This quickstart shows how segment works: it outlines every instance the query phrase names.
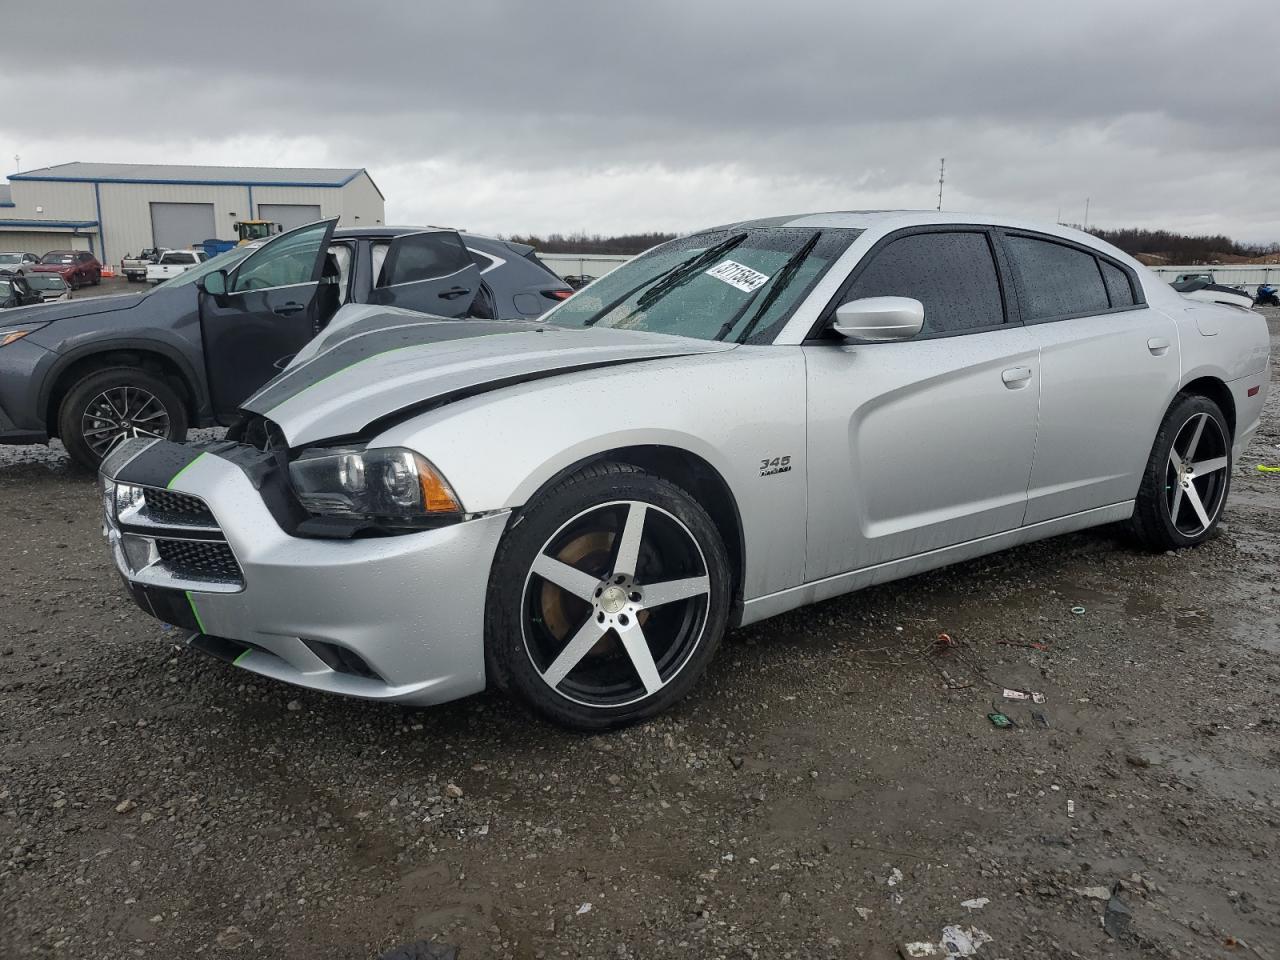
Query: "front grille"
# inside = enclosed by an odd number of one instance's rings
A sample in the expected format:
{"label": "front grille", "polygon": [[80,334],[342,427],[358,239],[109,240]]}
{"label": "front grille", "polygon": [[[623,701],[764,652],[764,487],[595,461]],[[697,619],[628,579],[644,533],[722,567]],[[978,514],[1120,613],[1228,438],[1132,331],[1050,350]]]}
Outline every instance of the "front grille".
{"label": "front grille", "polygon": [[156,539],[156,550],[165,566],[176,578],[193,580],[241,581],[240,567],[227,543],[219,541]]}
{"label": "front grille", "polygon": [[155,488],[146,488],[144,496],[149,519],[158,524],[170,523],[205,526],[216,526],[215,520],[211,512],[202,500],[197,497],[177,492]]}

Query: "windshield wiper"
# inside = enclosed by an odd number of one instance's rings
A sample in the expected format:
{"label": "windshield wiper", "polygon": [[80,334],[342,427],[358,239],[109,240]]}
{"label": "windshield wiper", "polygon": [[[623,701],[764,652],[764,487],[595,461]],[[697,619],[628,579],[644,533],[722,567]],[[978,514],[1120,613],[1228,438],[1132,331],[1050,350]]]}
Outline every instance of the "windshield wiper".
{"label": "windshield wiper", "polygon": [[636,309],[646,309],[676,286],[686,282],[708,262],[717,258],[742,243],[747,237],[747,233],[739,233],[673,266],[666,271],[631,288],[605,306],[592,318],[584,322],[582,326],[591,326],[607,315],[620,304],[640,290],[652,285],[651,289],[637,301]]}
{"label": "windshield wiper", "polygon": [[[813,234],[784,264],[779,270],[769,291],[740,335],[736,338],[736,342],[743,343],[793,279],[800,267],[816,245],[821,236],[821,231]],[[721,341],[725,338],[755,299],[753,294],[720,329],[714,338]]]}

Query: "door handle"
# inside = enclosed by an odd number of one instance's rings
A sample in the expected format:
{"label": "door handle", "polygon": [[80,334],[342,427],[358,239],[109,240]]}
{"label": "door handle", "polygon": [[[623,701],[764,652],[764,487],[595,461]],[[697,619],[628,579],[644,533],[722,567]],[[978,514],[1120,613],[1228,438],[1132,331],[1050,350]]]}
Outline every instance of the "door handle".
{"label": "door handle", "polygon": [[1019,389],[1027,384],[1030,380],[1032,376],[1032,370],[1028,367],[1014,367],[1006,369],[1002,373],[1002,379],[1005,385],[1010,389]]}
{"label": "door handle", "polygon": [[288,302],[272,309],[276,315],[287,316],[298,313],[306,309],[305,305],[297,302]]}
{"label": "door handle", "polygon": [[1148,349],[1154,356],[1164,356],[1168,351],[1171,345],[1170,341],[1166,338],[1160,337],[1155,337],[1148,339],[1147,344]]}
{"label": "door handle", "polygon": [[452,300],[467,294],[471,293],[470,288],[454,287],[438,293],[439,298]]}

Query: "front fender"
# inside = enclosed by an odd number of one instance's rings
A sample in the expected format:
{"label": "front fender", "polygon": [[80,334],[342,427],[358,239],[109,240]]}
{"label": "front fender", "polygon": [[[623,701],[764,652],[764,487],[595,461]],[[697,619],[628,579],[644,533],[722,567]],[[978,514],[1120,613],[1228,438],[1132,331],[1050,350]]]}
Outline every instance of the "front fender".
{"label": "front fender", "polygon": [[[527,503],[538,491],[573,465],[625,447],[659,446],[689,452],[710,464],[728,485],[742,520],[744,565],[743,588],[746,599],[799,584],[803,580],[806,508],[804,357],[797,347],[759,347],[582,372],[508,388],[453,403],[409,419],[381,433],[370,445],[408,447],[419,451],[442,471],[469,512],[514,509]],[[764,470],[761,463],[787,457],[787,469]]]}

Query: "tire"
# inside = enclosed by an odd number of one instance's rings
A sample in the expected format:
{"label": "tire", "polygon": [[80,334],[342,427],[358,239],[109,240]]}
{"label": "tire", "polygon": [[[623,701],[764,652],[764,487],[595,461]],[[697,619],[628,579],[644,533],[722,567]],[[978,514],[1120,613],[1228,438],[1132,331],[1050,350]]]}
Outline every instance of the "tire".
{"label": "tire", "polygon": [[[1153,550],[1181,549],[1202,543],[1211,536],[1221,517],[1229,491],[1232,467],[1232,436],[1225,417],[1216,403],[1200,395],[1180,393],[1174,400],[1157,433],[1137,497],[1131,528],[1141,542]],[[1188,471],[1192,464],[1200,468]]]}
{"label": "tire", "polygon": [[96,272],[91,282],[92,286],[97,286],[101,284],[102,277],[100,272]]}
{"label": "tire", "polygon": [[[619,463],[596,463],[583,468],[537,496],[503,537],[491,572],[486,609],[486,662],[492,682],[551,720],[577,730],[596,731],[634,723],[664,711],[686,695],[704,673],[727,628],[732,586],[729,562],[722,539],[707,512],[682,488],[641,468]],[[664,586],[666,594],[660,602],[652,603]]]}
{"label": "tire", "polygon": [[[95,470],[111,445],[126,436],[144,436],[152,432],[165,439],[180,441],[185,439],[188,426],[187,411],[178,393],[162,378],[144,369],[125,367],[111,367],[90,372],[72,386],[60,404],[58,417],[59,435],[73,462],[89,470]],[[120,428],[114,431],[109,428],[113,425]]]}

